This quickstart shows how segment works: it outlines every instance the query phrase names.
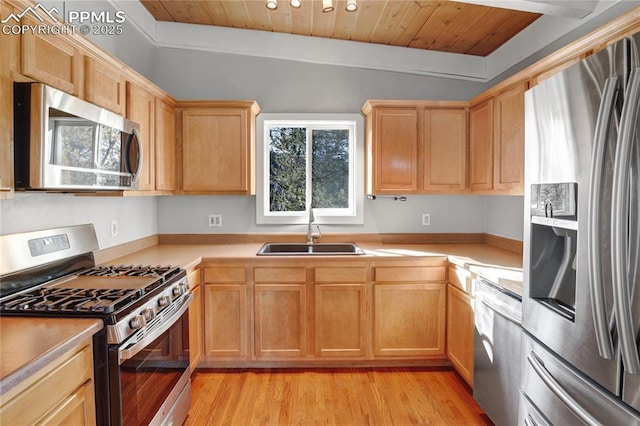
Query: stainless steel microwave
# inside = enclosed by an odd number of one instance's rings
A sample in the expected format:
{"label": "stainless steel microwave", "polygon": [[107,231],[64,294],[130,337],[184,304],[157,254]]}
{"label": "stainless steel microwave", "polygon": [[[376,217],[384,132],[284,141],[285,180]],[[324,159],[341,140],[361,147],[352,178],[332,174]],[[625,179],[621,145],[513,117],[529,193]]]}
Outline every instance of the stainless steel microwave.
{"label": "stainless steel microwave", "polygon": [[138,179],[143,160],[143,154],[139,136],[139,125],[117,114],[43,84],[33,83],[14,83],[14,148],[15,186],[17,190],[84,191],[115,190],[129,190],[138,188]]}

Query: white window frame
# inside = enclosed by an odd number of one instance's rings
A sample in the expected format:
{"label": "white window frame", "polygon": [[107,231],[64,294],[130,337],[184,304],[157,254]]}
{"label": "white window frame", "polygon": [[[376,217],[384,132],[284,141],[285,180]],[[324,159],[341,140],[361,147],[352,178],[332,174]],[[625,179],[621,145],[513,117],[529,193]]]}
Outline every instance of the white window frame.
{"label": "white window frame", "polygon": [[[305,224],[308,220],[308,210],[303,212],[269,212],[269,143],[268,128],[275,126],[287,127],[304,126],[310,126],[314,129],[321,129],[349,128],[352,137],[350,159],[350,194],[352,200],[350,209],[334,209],[314,208],[315,223],[322,224],[363,224],[364,194],[364,118],[359,114],[335,114],[268,113],[259,115],[257,119],[256,150],[256,177],[257,181],[256,206],[256,224]],[[311,181],[307,179],[307,197],[311,192]],[[310,170],[311,157],[307,154],[307,170]],[[307,150],[311,150],[311,143],[307,143]]]}

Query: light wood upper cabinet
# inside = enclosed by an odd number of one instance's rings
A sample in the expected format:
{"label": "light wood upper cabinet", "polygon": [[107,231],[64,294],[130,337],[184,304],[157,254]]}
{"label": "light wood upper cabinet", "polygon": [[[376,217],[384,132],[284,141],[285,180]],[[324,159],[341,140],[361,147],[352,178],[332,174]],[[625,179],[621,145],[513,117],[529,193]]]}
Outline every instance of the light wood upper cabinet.
{"label": "light wood upper cabinet", "polygon": [[410,101],[367,101],[361,111],[366,115],[367,127],[366,135],[367,193],[374,194],[458,193],[466,191],[467,123],[466,102]]}
{"label": "light wood upper cabinet", "polygon": [[126,103],[126,80],[123,73],[111,65],[98,59],[87,56],[85,60],[85,99],[89,102],[110,110],[121,115],[125,115]]}
{"label": "light wood upper cabinet", "polygon": [[528,82],[522,82],[495,94],[470,108],[470,147],[469,176],[471,193],[522,195],[524,187],[524,93],[528,87]]}
{"label": "light wood upper cabinet", "polygon": [[525,82],[503,92],[494,97],[494,189],[505,193],[522,194],[524,186],[524,94],[529,84]]}
{"label": "light wood upper cabinet", "polygon": [[[22,74],[75,96],[82,96],[83,72],[83,56],[77,48],[59,35],[36,34],[27,30],[22,36]],[[25,25],[38,25],[39,23],[23,16]]]}
{"label": "light wood upper cabinet", "polygon": [[424,183],[423,187],[425,191],[441,191],[449,193],[456,192],[464,192],[466,188],[467,152],[467,111],[463,109],[426,109],[424,113],[424,156],[423,160],[424,168]]}
{"label": "light wood upper cabinet", "polygon": [[[13,197],[14,183],[14,166],[13,162],[14,154],[13,107],[13,80],[15,75],[20,73],[20,36],[12,35],[5,35],[0,32],[0,52],[2,52],[2,60],[0,60],[0,200],[5,199],[9,199]],[[13,8],[9,6],[4,2],[0,2],[0,16],[6,17],[13,12]]]}
{"label": "light wood upper cabinet", "polygon": [[371,163],[373,168],[372,173],[373,187],[367,189],[367,193],[416,193],[418,189],[418,149],[419,145],[418,124],[419,111],[415,108],[375,108],[373,114],[373,132],[368,142],[373,146],[367,150],[372,152],[373,158]]}
{"label": "light wood upper cabinet", "polygon": [[161,99],[156,99],[155,106],[155,111],[156,115],[155,120],[155,189],[159,191],[175,191],[176,185],[175,120],[174,107]]}
{"label": "light wood upper cabinet", "polygon": [[470,108],[469,120],[470,124],[469,141],[469,185],[472,192],[484,192],[493,189],[493,99],[489,99]]}
{"label": "light wood upper cabinet", "polygon": [[155,189],[155,122],[155,97],[147,91],[131,83],[127,83],[127,100],[126,105],[127,117],[140,125],[140,141],[142,149],[142,167],[138,177],[138,189],[142,191],[151,191]]}
{"label": "light wood upper cabinet", "polygon": [[247,195],[255,193],[255,118],[259,110],[257,103],[250,101],[227,102],[191,102],[179,104],[182,108],[181,115],[182,189],[185,193],[200,194],[234,194]]}

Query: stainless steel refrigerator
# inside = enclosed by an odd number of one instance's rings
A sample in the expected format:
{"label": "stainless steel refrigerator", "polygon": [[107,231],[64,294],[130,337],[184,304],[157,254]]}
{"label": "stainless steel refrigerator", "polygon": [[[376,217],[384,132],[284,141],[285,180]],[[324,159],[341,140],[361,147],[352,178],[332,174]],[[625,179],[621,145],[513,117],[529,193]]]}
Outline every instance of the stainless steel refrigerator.
{"label": "stainless steel refrigerator", "polygon": [[524,247],[523,354],[519,414],[520,424],[592,424],[619,425],[640,424],[640,210],[640,146],[640,37],[640,33],[610,46],[530,89],[525,95],[525,205]]}

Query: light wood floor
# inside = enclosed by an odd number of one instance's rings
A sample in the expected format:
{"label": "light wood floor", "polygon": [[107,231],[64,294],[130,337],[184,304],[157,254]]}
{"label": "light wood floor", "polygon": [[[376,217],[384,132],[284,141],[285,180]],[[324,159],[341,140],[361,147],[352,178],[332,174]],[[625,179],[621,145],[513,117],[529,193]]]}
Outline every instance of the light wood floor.
{"label": "light wood floor", "polygon": [[192,406],[185,425],[342,425],[347,426],[372,425],[492,425],[490,421],[473,399],[471,390],[455,372],[449,369],[399,368],[377,368],[371,369],[252,369],[245,370],[229,369],[199,370],[192,378]]}

